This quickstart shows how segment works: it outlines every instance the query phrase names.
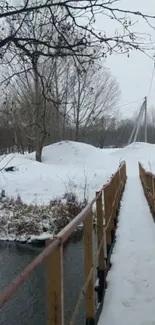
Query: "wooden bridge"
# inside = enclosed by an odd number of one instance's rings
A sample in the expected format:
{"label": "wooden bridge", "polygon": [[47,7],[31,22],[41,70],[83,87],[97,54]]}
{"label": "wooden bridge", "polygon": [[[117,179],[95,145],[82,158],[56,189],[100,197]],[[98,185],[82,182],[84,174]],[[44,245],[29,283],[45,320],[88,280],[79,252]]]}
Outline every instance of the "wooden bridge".
{"label": "wooden bridge", "polygon": [[[47,241],[47,247],[16,277],[0,295],[0,307],[1,309],[14,294],[18,294],[17,289],[27,280],[37,267],[43,263],[46,263],[47,291],[48,319],[48,325],[64,325],[64,307],[63,290],[64,286],[63,279],[63,251],[64,245],[80,225],[83,223],[84,255],[84,266],[85,282],[82,287],[74,309],[72,312],[69,325],[73,325],[77,317],[83,298],[85,301],[85,316],[87,325],[92,325],[97,324],[102,308],[106,286],[106,278],[110,265],[110,258],[115,240],[115,234],[117,226],[118,216],[121,199],[127,178],[126,173],[126,164],[125,162],[119,166],[115,174],[111,176],[111,178],[95,196],[93,200],[86,206],[82,212],[61,231],[58,234],[52,241],[50,240]],[[155,210],[155,176],[145,171],[141,164],[139,164],[139,175],[148,201],[153,213]],[[96,229],[97,251],[94,255],[94,219],[96,224]],[[97,304],[95,304],[95,297],[97,294]],[[96,206],[94,213],[94,205]]]}

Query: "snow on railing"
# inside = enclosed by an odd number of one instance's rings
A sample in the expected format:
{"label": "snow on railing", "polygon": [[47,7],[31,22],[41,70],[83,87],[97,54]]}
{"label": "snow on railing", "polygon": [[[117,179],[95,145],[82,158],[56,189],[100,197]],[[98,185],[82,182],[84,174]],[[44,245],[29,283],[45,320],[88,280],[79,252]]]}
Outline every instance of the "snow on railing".
{"label": "snow on railing", "polygon": [[[125,186],[126,180],[126,164],[123,162],[107,184],[97,193],[95,198],[63,229],[58,234],[54,240],[48,240],[46,248],[24,269],[0,295],[0,308],[15,294],[17,290],[30,276],[38,266],[45,262],[46,263],[47,277],[47,291],[48,295],[47,299],[48,305],[48,325],[60,325],[64,324],[64,312],[63,289],[63,245],[82,222],[84,223],[83,231],[84,243],[84,256],[85,282],[82,288],[76,305],[69,324],[73,324],[77,315],[82,300],[85,296],[86,306],[86,316],[87,324],[94,324],[95,322],[96,312],[94,304],[95,298],[94,286],[98,296],[98,307],[102,305],[106,283],[106,277],[110,264],[110,258],[114,242],[121,196]],[[94,261],[93,248],[93,221],[94,217],[93,208],[94,203],[96,203],[97,236],[97,242],[98,250],[95,263]],[[96,267],[98,271],[98,282],[94,283],[94,270]]]}

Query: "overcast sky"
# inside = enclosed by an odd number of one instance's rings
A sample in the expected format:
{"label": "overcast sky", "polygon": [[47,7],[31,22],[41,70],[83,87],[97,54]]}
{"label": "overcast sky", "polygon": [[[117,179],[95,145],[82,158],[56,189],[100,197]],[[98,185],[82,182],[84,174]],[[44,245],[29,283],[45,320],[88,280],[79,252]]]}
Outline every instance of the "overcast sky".
{"label": "overcast sky", "polygon": [[[135,51],[130,53],[130,59],[125,55],[110,55],[106,61],[106,64],[110,69],[112,73],[116,77],[119,82],[122,94],[121,97],[120,105],[123,105],[127,103],[136,101],[148,95],[150,85],[154,62],[150,58],[139,52]],[[141,11],[148,14],[155,15],[155,0],[121,0],[113,6],[116,7],[123,7],[126,9]],[[143,21],[140,18],[135,25],[134,30],[142,33],[151,34],[152,40],[155,43],[155,31],[151,28]],[[116,27],[112,21],[108,22],[108,26],[104,16],[98,18],[97,25],[101,30],[105,29],[112,32]],[[130,116],[134,114],[137,110],[141,103],[137,103],[122,107],[121,106],[121,110],[125,116]],[[148,106],[155,105],[155,74],[154,76],[154,81],[152,85],[152,89],[148,98]],[[155,21],[152,20],[152,23],[155,27]],[[153,51],[147,54],[151,54],[153,57]],[[137,20],[135,17],[135,23]]]}

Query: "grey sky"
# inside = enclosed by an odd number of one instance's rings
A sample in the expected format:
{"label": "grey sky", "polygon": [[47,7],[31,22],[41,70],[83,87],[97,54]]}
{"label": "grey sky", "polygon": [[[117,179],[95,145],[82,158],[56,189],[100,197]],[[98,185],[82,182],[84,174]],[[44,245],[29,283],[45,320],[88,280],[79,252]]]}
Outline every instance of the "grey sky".
{"label": "grey sky", "polygon": [[[148,57],[141,53],[136,51],[132,51],[129,58],[125,55],[110,55],[106,61],[106,64],[110,69],[112,73],[116,77],[119,82],[122,94],[121,98],[120,105],[123,105],[127,103],[136,101],[147,96],[150,85],[154,62]],[[122,7],[126,9],[138,11],[142,11],[148,14],[155,15],[155,0],[121,0],[113,6],[116,7]],[[135,23],[134,30],[142,33],[151,34],[152,41],[155,42],[155,30],[151,28],[141,19],[134,18]],[[106,20],[102,15],[102,17],[98,17],[97,26],[99,29],[104,30],[104,29],[110,33],[118,27],[118,26],[111,21]],[[137,103],[122,107],[121,108],[123,115],[127,116],[131,116],[137,110],[141,103]],[[148,106],[155,105],[155,76],[154,80],[148,101]],[[152,25],[155,25],[155,21],[152,20]],[[153,55],[153,51],[147,54]],[[155,48],[155,43],[153,45]]]}

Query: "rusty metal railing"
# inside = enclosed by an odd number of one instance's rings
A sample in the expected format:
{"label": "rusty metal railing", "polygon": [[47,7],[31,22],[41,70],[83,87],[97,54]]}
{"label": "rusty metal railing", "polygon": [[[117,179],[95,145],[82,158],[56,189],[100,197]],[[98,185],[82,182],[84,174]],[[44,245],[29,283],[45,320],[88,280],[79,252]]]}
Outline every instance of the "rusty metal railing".
{"label": "rusty metal railing", "polygon": [[[106,276],[109,266],[109,261],[114,240],[117,223],[120,200],[126,183],[126,164],[122,163],[110,180],[100,191],[96,193],[96,197],[63,229],[58,234],[54,240],[47,240],[47,246],[8,286],[0,295],[0,308],[2,308],[7,302],[17,291],[20,286],[25,282],[38,266],[45,262],[46,263],[47,277],[47,291],[48,295],[47,299],[48,307],[48,325],[64,325],[64,312],[63,289],[63,245],[82,222],[84,223],[83,231],[84,241],[84,256],[85,282],[74,310],[71,318],[70,325],[74,323],[75,318],[82,299],[85,295],[86,307],[86,316],[87,324],[95,324],[94,291],[94,268],[97,267],[98,271],[98,284],[96,288],[98,295],[98,300],[99,304],[102,302],[104,294],[106,281]],[[95,202],[96,204],[97,236],[98,253],[97,254],[97,265],[94,264],[93,257],[93,221],[94,215],[92,209]]]}

